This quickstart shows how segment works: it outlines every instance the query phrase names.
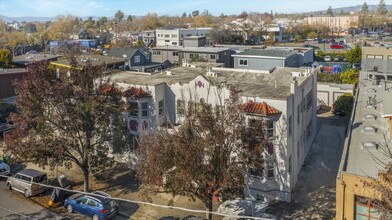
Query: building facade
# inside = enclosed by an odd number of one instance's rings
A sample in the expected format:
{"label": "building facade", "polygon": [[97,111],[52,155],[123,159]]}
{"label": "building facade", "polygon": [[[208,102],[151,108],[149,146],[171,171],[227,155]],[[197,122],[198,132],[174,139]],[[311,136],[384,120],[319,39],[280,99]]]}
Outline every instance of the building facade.
{"label": "building facade", "polygon": [[239,69],[261,70],[268,71],[276,67],[298,67],[296,57],[296,53],[292,51],[276,50],[266,49],[261,50],[251,50],[231,55],[234,57],[234,68]]}
{"label": "building facade", "polygon": [[158,46],[152,49],[152,62],[164,62],[167,60],[174,64],[181,65],[185,63],[197,62],[216,63],[220,63],[224,67],[232,67],[231,56],[232,53],[230,49],[225,48],[205,47],[188,47],[166,46]]}
{"label": "building facade", "polygon": [[25,68],[15,68],[11,69],[0,69],[0,99],[8,98],[16,95],[14,86],[13,85],[14,82],[22,79],[27,73],[27,69]]}
{"label": "building facade", "polygon": [[[362,66],[366,67],[360,72],[360,81],[357,90],[353,110],[348,127],[341,161],[336,182],[336,220],[353,219],[389,219],[389,217],[382,216],[373,205],[375,201],[382,199],[384,195],[367,185],[376,180],[380,180],[380,174],[386,169],[383,165],[392,161],[391,157],[385,154],[386,150],[391,150],[392,124],[392,91],[388,88],[392,88],[392,71],[388,71],[387,66],[388,60],[383,57],[392,56],[392,52],[386,48],[377,48],[363,47],[363,53]],[[367,66],[373,67],[368,71]]]}
{"label": "building facade", "polygon": [[348,16],[342,16],[330,17],[326,16],[312,17],[308,17],[304,18],[304,25],[319,26],[321,25],[329,27],[333,32],[339,32],[352,28],[358,27],[358,25],[359,17],[355,15],[352,15]]}
{"label": "building facade", "polygon": [[[249,126],[256,120],[268,120],[268,144],[263,156],[266,160],[265,167],[269,168],[262,171],[250,171],[246,176],[246,186],[244,190],[246,196],[256,198],[264,197],[269,200],[276,199],[286,201],[291,201],[291,192],[297,181],[299,172],[308,151],[315,137],[316,121],[316,77],[311,69],[277,68],[271,73],[265,74],[258,71],[239,70],[224,68],[212,68],[207,71],[201,68],[179,67],[164,72],[149,75],[133,73],[120,73],[112,75],[111,79],[125,91],[126,101],[134,111],[126,114],[130,134],[136,137],[145,130],[153,132],[156,127],[169,121],[174,124],[181,124],[185,110],[190,105],[194,105],[197,110],[197,103],[203,101],[215,107],[223,106],[230,93],[228,88],[232,85],[241,90],[240,94],[247,120]],[[279,79],[279,84],[275,83]]]}
{"label": "building facade", "polygon": [[169,30],[157,29],[156,32],[156,37],[157,41],[156,45],[159,46],[183,46],[184,40],[185,37],[196,36],[206,36],[206,34],[213,28],[195,28],[191,29],[177,29]]}

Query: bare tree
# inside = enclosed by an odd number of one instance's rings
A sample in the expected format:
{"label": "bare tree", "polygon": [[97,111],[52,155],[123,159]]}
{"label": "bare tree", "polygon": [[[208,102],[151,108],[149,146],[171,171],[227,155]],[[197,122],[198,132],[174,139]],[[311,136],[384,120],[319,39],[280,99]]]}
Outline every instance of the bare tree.
{"label": "bare tree", "polygon": [[[245,118],[237,91],[232,88],[230,99],[226,102],[225,107],[215,108],[204,102],[197,103],[191,102],[186,111],[182,125],[173,129],[161,128],[153,134],[145,134],[140,138],[138,157],[142,159],[137,169],[137,174],[143,184],[150,186],[155,192],[162,188],[174,194],[187,195],[201,200],[209,211],[212,211],[213,203],[213,198],[218,193],[225,198],[229,199],[237,196],[241,196],[245,185],[244,176],[249,168],[259,171],[263,169],[263,153],[265,142],[263,124],[261,123],[250,128],[245,125]],[[213,217],[209,213],[208,218]]]}

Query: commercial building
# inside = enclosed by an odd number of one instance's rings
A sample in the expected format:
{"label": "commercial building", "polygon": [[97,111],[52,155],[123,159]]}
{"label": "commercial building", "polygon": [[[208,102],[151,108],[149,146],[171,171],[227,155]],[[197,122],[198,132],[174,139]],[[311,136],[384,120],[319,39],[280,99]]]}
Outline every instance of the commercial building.
{"label": "commercial building", "polygon": [[0,99],[8,98],[16,95],[15,93],[15,89],[13,83],[17,81],[22,79],[27,73],[27,69],[25,68],[14,68],[12,69],[0,69]]}
{"label": "commercial building", "polygon": [[327,16],[318,16],[308,17],[304,18],[304,23],[305,25],[318,26],[326,26],[330,28],[332,32],[340,32],[346,30],[350,28],[357,27],[358,25],[359,17],[355,15],[352,15],[348,16],[337,16],[333,17]]}
{"label": "commercial building", "polygon": [[143,131],[149,131],[153,132],[156,127],[167,122],[174,124],[181,124],[185,109],[191,105],[195,105],[196,110],[199,103],[203,101],[215,107],[224,106],[224,102],[229,96],[229,87],[234,86],[241,91],[240,95],[249,126],[257,120],[264,120],[268,122],[268,146],[263,154],[266,169],[251,171],[246,175],[246,186],[244,192],[247,197],[273,199],[291,201],[291,193],[298,179],[299,172],[316,134],[316,92],[317,76],[313,74],[314,70],[309,68],[284,68],[278,67],[270,72],[261,72],[257,70],[239,70],[227,68],[201,68],[197,67],[176,67],[160,73],[149,74],[132,72],[125,72],[111,75],[110,79],[123,89],[125,99],[132,110],[126,114],[129,132],[136,137]]}
{"label": "commercial building", "polygon": [[382,199],[383,195],[367,184],[380,179],[380,174],[386,169],[383,165],[392,161],[391,157],[386,155],[385,152],[392,149],[391,139],[392,135],[392,89],[392,72],[390,68],[392,61],[392,50],[385,48],[379,48],[363,47],[362,54],[362,66],[364,67],[360,74],[360,81],[357,90],[353,110],[348,128],[341,161],[336,183],[336,220],[355,219],[390,219],[387,217],[382,217],[373,205],[375,201]]}
{"label": "commercial building", "polygon": [[213,28],[193,28],[191,29],[174,29],[170,30],[158,29],[156,31],[156,38],[157,42],[156,45],[159,46],[168,46],[166,45],[173,46],[183,46],[184,40],[184,38],[192,36],[206,36],[206,34]]}

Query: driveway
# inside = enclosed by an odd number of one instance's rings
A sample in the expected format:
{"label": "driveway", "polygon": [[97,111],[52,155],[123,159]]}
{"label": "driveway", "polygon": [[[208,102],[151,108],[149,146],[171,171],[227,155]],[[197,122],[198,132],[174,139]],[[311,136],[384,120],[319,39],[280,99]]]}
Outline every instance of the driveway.
{"label": "driveway", "polygon": [[279,219],[331,219],[335,217],[335,206],[336,178],[341,157],[343,147],[345,131],[348,119],[330,115],[330,112],[323,115],[319,115],[317,120],[318,124],[318,132],[315,140],[309,152],[299,175],[299,179],[293,193],[293,200],[291,203],[279,202],[273,204],[267,209],[267,213],[275,215]]}

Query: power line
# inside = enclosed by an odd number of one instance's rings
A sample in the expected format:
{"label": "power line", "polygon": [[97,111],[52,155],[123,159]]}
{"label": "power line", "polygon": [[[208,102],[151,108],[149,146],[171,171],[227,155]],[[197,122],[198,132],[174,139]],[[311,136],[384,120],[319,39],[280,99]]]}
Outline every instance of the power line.
{"label": "power line", "polygon": [[[57,189],[68,192],[77,193],[85,195],[98,196],[103,198],[107,198],[113,200],[132,203],[151,206],[156,207],[168,209],[172,209],[184,211],[188,212],[199,213],[218,215],[218,216],[234,218],[242,218],[258,220],[269,220],[272,218],[266,218],[250,216],[244,216],[225,214],[217,212],[211,211],[202,210],[185,208],[176,206],[172,206],[162,205],[146,202],[135,200],[131,200],[114,197],[106,197],[101,195],[75,190],[68,189],[56,186],[49,185],[45,184],[32,182],[32,184],[38,185],[41,186],[48,188]],[[10,176],[0,175],[0,177],[4,177],[7,178]]]}

